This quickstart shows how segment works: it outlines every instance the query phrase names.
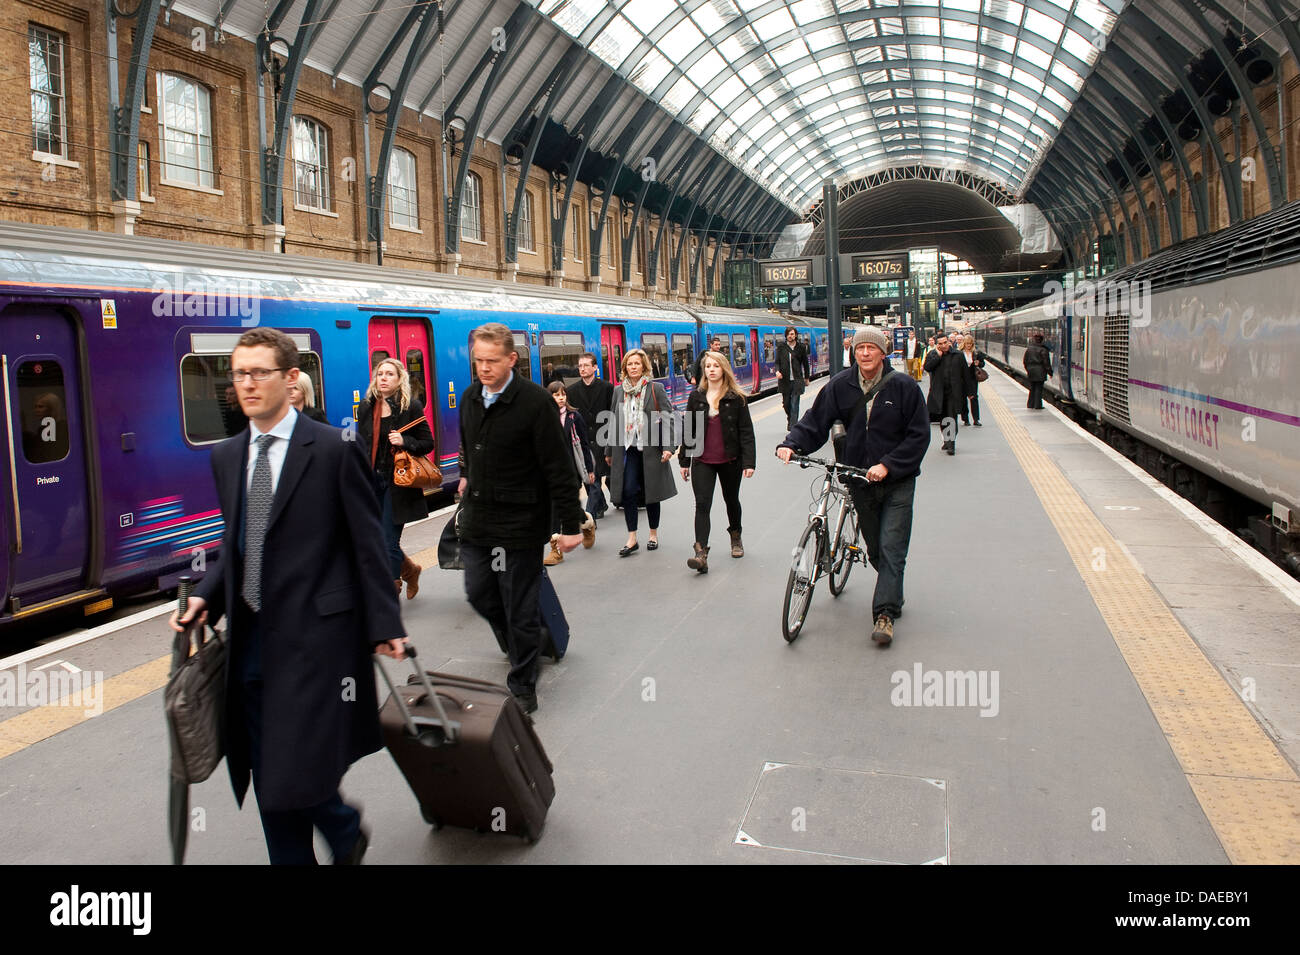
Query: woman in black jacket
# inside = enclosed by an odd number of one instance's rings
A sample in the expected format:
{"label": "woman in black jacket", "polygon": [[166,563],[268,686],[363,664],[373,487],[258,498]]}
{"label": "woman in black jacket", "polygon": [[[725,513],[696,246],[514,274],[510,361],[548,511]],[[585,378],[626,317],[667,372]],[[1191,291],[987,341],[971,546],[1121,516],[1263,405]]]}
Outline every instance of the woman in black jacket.
{"label": "woman in black jacket", "polygon": [[[393,359],[384,359],[374,366],[370,387],[357,412],[357,436],[370,461],[376,494],[382,511],[381,522],[393,577],[399,595],[405,580],[408,599],[413,598],[418,590],[418,579],[422,568],[401,552],[400,541],[404,524],[427,517],[423,489],[398,487],[393,484],[394,452],[400,449],[414,456],[427,455],[434,451],[435,441],[421,403],[412,397],[409,375],[401,363]],[[403,432],[398,431],[413,422],[420,422]]]}
{"label": "woman in black jacket", "polygon": [[967,335],[963,338],[961,346],[964,363],[964,395],[961,409],[962,424],[971,425],[967,415],[967,404],[976,427],[981,427],[978,394],[979,380],[975,371],[984,367],[986,356],[983,352],[977,351],[974,336]]}
{"label": "woman in black jacket", "polygon": [[732,557],[743,557],[740,493],[741,476],[752,477],[755,466],[755,433],[746,400],[725,356],[709,350],[702,358],[702,374],[699,387],[690,394],[686,408],[686,424],[683,443],[678,452],[683,478],[693,484],[696,502],[694,555],[687,560],[688,568],[707,574],[707,557],[709,552],[710,516],[715,480],[721,485],[728,514]]}
{"label": "woman in black jacket", "polygon": [[[562,380],[550,382],[547,388],[557,405],[566,443],[579,483],[590,488],[595,482],[595,459],[588,441],[586,425],[582,414],[568,403],[566,388]],[[544,566],[552,566],[564,560],[558,544],[560,521],[556,509],[552,506],[552,529],[551,550],[543,559]],[[584,549],[593,546],[595,538],[595,518],[589,515],[582,527]]]}

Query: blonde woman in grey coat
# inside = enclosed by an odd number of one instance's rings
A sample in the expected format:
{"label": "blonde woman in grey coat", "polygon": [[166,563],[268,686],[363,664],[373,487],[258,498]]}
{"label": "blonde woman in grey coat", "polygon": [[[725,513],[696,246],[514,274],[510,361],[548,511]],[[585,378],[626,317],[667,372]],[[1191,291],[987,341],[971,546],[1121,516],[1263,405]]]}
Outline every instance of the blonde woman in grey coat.
{"label": "blonde woman in grey coat", "polygon": [[611,467],[609,482],[613,504],[623,507],[628,534],[627,544],[618,552],[621,558],[638,551],[638,508],[645,507],[649,526],[648,550],[657,550],[660,503],[677,494],[670,461],[679,437],[677,418],[664,386],[650,378],[650,361],[643,349],[633,349],[625,353],[622,362],[622,380],[614,389],[611,410],[612,416],[607,428],[602,428],[606,463]]}

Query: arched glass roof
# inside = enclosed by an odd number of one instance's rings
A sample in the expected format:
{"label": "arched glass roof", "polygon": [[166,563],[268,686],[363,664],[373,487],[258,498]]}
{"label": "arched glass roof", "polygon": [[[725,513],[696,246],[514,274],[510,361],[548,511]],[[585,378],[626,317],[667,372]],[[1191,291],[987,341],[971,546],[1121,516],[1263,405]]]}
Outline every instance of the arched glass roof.
{"label": "arched glass roof", "polygon": [[528,0],[555,23],[778,196],[796,207],[807,209],[825,177],[852,178],[897,165],[919,162],[973,172],[1018,192],[1055,137],[1113,29],[1122,0],[938,0],[932,4],[888,0]]}

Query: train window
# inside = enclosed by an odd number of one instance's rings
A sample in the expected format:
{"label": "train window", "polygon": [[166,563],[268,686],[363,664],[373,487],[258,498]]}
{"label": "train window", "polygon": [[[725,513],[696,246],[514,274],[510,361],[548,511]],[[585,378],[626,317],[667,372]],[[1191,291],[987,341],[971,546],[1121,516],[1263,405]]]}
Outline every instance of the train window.
{"label": "train window", "polygon": [[574,332],[543,332],[541,336],[540,351],[540,358],[543,370],[543,380],[539,383],[547,385],[554,381],[559,380],[568,385],[579,379],[577,368],[579,358],[585,349],[582,334]]}
{"label": "train window", "polygon": [[692,373],[694,364],[694,344],[690,335],[675,335],[672,338],[674,368],[677,374],[684,377]]}
{"label": "train window", "polygon": [[425,379],[425,362],[423,352],[414,348],[407,351],[405,359],[406,367],[410,379],[411,397],[427,407]]}
{"label": "train window", "polygon": [[668,355],[667,336],[663,334],[642,334],[641,339],[641,346],[649,358],[652,368],[652,378],[657,379],[665,379],[668,375]]}
{"label": "train window", "polygon": [[733,358],[732,362],[733,368],[747,366],[749,362],[747,351],[746,335],[732,335],[733,354]]}
{"label": "train window", "polygon": [[313,389],[314,399],[314,407],[324,412],[325,407],[321,358],[316,352],[299,352],[299,364],[300,374],[309,378]]}
{"label": "train window", "polygon": [[247,425],[247,419],[242,412],[237,398],[235,385],[230,381],[231,359],[228,354],[188,355],[181,360],[181,382],[183,413],[183,426],[186,439],[193,445],[216,442],[239,433]]}
{"label": "train window", "polygon": [[534,380],[532,375],[528,333],[521,330],[512,330],[512,335],[514,339],[518,359],[514,369],[523,379]]}
{"label": "train window", "polygon": [[773,364],[775,361],[776,337],[774,334],[765,334],[763,341],[763,361],[767,364]]}
{"label": "train window", "polygon": [[69,438],[64,380],[61,366],[53,360],[44,359],[22,363],[17,370],[18,399],[21,411],[22,442],[24,456],[30,464],[58,462],[67,456],[69,449]]}
{"label": "train window", "polygon": [[381,361],[390,357],[390,354],[385,350],[374,350],[371,355],[370,365],[372,374],[375,367]]}

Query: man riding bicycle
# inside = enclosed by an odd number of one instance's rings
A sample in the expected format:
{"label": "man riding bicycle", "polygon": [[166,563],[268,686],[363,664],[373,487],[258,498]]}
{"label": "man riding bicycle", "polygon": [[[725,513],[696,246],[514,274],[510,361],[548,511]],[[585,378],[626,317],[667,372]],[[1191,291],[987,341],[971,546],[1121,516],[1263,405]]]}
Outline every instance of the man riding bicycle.
{"label": "man riding bicycle", "polygon": [[858,330],[853,339],[854,365],[831,378],[808,411],[777,448],[777,456],[787,464],[795,454],[809,454],[824,444],[836,420],[845,423],[846,433],[841,462],[868,470],[867,485],[857,480],[848,482],[871,566],[878,572],[873,602],[873,641],[883,646],[892,643],[894,621],[901,613],[904,600],[903,579],[911,529],[915,481],[930,440],[930,426],[925,398],[918,384],[909,376],[894,372],[886,360],[891,345],[884,332],[874,326]]}

